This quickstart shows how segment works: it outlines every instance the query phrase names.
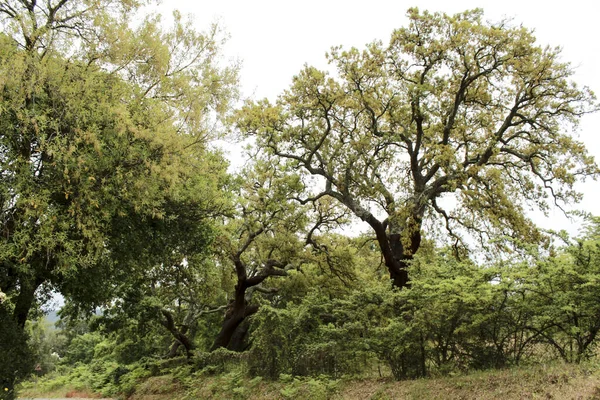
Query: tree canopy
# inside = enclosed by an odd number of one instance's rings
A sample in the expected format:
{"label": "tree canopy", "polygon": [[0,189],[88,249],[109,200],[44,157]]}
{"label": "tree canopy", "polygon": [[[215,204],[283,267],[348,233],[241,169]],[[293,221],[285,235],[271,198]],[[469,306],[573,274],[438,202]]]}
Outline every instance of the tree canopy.
{"label": "tree canopy", "polygon": [[525,213],[531,207],[546,211],[550,205],[563,206],[581,198],[572,186],[577,179],[597,175],[599,169],[583,145],[572,136],[580,116],[598,108],[593,94],[588,88],[580,88],[571,81],[572,67],[560,59],[560,49],[538,46],[531,31],[506,22],[485,23],[480,9],[452,16],[409,9],[409,27],[396,30],[386,46],[379,42],[370,43],[365,50],[333,48],[326,58],[335,69],[332,74],[307,66],[295,77],[291,86],[274,104],[264,101],[249,104],[241,110],[239,124],[241,130],[255,136],[259,147],[288,161],[303,174],[319,177],[319,184],[306,186],[306,202],[326,196],[334,198],[368,224],[376,236],[391,277],[397,287],[408,285],[407,264],[419,248],[425,227],[442,227],[457,251],[468,247],[468,237],[474,237],[486,246],[490,239],[505,236],[532,241],[539,240],[539,231]]}
{"label": "tree canopy", "polygon": [[[340,377],[377,371],[401,379],[551,359],[578,363],[592,356],[600,330],[599,271],[599,219],[591,216],[579,240],[539,230],[526,212],[531,209],[564,208],[582,197],[574,188],[578,180],[598,176],[599,168],[575,135],[580,116],[598,109],[593,92],[572,82],[573,67],[560,59],[560,49],[538,46],[532,32],[509,21],[485,22],[481,9],[450,15],[409,10],[409,25],[394,32],[389,43],[373,42],[363,50],[334,47],[328,55],[331,71],[305,66],[275,103],[249,101],[234,113],[238,66],[220,63],[223,34],[216,25],[202,33],[176,11],[171,28],[163,28],[160,16],[143,12],[143,2],[124,0],[0,0],[0,249],[0,390],[0,398],[13,399],[15,382],[29,375],[34,364],[40,374],[65,365],[63,379],[114,396],[132,393],[141,379],[167,373],[190,390],[186,398],[206,397],[192,379],[239,368],[229,376],[236,397],[248,395],[240,384],[242,373],[299,382],[288,375]],[[245,166],[233,172],[212,140],[234,129],[252,139]],[[60,313],[60,331],[53,331],[41,318],[43,305],[57,292],[67,301]],[[280,387],[284,397],[321,398],[328,392],[317,379],[310,384],[322,395],[298,395],[293,387]],[[368,232],[347,234],[358,218],[371,228]],[[477,245],[487,257],[472,256]]]}
{"label": "tree canopy", "polygon": [[223,38],[217,26],[204,33],[195,30],[176,12],[172,29],[160,28],[160,17],[149,15],[132,25],[139,6],[137,2],[103,0],[83,2],[65,0],[44,2],[7,0],[0,2],[0,16],[4,29],[0,39],[0,289],[9,299],[2,305],[22,329],[39,296],[55,289],[89,307],[110,300],[112,283],[127,276],[132,269],[149,267],[178,248],[185,256],[207,244],[202,232],[210,229],[209,217],[222,206],[224,196],[218,195],[227,163],[209,148],[208,140],[218,135],[219,125],[237,94],[237,66],[221,66],[218,57]]}

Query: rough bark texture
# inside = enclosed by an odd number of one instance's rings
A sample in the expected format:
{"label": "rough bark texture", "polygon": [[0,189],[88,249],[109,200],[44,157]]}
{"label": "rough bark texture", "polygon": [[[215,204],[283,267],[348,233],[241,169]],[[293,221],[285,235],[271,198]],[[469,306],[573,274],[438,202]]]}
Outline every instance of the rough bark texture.
{"label": "rough bark texture", "polygon": [[[168,311],[163,309],[161,311],[165,319],[160,322],[174,337],[177,342],[184,346],[186,352],[186,356],[190,358],[194,349],[194,345],[192,341],[186,334],[188,329],[186,325],[180,329],[177,329],[172,314]],[[176,353],[178,346],[172,345],[171,350]]]}
{"label": "rough bark texture", "polygon": [[243,322],[250,316],[256,313],[259,308],[257,304],[249,304],[253,291],[257,289],[264,280],[271,276],[286,276],[287,274],[283,268],[284,264],[274,260],[268,260],[264,265],[260,272],[252,276],[248,277],[246,271],[246,267],[240,258],[241,251],[234,258],[234,262],[238,279],[235,289],[235,295],[233,300],[229,305],[221,329],[214,342],[211,351],[221,347],[225,347],[231,350],[240,351],[244,346],[243,344],[247,327],[242,326]]}
{"label": "rough bark texture", "polygon": [[44,282],[40,277],[34,283],[25,279],[20,280],[21,289],[16,299],[15,307],[13,313],[13,317],[20,328],[24,328],[30,311],[35,299],[35,292],[39,286]]}
{"label": "rough bark texture", "polygon": [[247,280],[242,280],[236,286],[236,293],[234,299],[225,315],[225,318],[220,331],[213,344],[211,351],[221,347],[225,347],[234,350],[239,349],[243,340],[245,335],[238,334],[235,341],[233,340],[234,336],[246,318],[258,311],[258,305],[249,305],[246,298]]}

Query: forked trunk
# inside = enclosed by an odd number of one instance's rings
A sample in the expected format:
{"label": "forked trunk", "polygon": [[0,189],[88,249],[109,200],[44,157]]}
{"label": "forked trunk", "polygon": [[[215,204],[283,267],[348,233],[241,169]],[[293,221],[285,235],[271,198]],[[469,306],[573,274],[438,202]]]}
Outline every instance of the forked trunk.
{"label": "forked trunk", "polygon": [[259,306],[253,305],[249,305],[245,295],[248,288],[246,277],[242,277],[238,282],[236,286],[235,296],[225,316],[221,329],[214,342],[210,350],[213,351],[220,347],[231,348],[232,338],[244,320],[249,316],[257,312]]}
{"label": "forked trunk", "polygon": [[224,347],[238,352],[243,347],[242,343],[245,337],[245,332],[247,332],[247,328],[240,332],[244,325],[243,322],[251,315],[255,314],[258,310],[258,305],[247,305],[244,299],[244,302],[240,304],[236,301],[232,304],[232,308],[228,311],[226,315],[220,331],[215,340],[211,348],[211,352],[221,347]]}
{"label": "forked trunk", "polygon": [[417,231],[410,236],[410,244],[408,248],[404,247],[400,234],[388,234],[378,235],[378,239],[384,258],[385,264],[387,268],[394,287],[401,289],[406,287],[410,287],[410,281],[408,272],[408,268],[416,252],[420,246],[421,238],[420,231]]}

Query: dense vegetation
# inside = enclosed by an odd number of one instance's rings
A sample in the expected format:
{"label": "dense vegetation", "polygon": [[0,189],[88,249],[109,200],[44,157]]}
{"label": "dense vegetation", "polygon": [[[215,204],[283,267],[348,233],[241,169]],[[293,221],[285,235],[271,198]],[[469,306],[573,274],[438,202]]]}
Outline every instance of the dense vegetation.
{"label": "dense vegetation", "polygon": [[[600,323],[600,219],[584,214],[580,237],[540,230],[526,215],[529,208],[565,207],[580,199],[573,184],[600,172],[593,159],[571,133],[582,115],[598,108],[594,94],[570,81],[572,70],[556,49],[538,47],[530,30],[503,22],[487,24],[478,9],[453,16],[408,10],[410,25],[394,32],[388,46],[376,41],[364,50],[334,48],[328,56],[334,70],[328,72],[305,66],[274,105],[265,100],[248,102],[235,111],[238,67],[221,63],[222,34],[217,26],[199,33],[176,12],[172,28],[164,29],[159,16],[145,14],[141,3],[122,0],[56,1],[2,0],[0,6],[3,30],[0,34],[0,397],[15,398],[15,384],[35,375],[46,390],[64,386],[116,396],[134,394],[142,384],[188,385],[187,395],[194,399],[193,379],[206,379],[230,387],[235,396],[246,398],[265,380],[281,380],[281,397],[326,398],[335,392],[339,378],[390,375],[399,380],[557,361],[577,363],[594,361]],[[213,141],[233,130],[252,143],[245,166],[232,173]],[[43,319],[44,307],[59,292],[65,300],[57,330]],[[369,229],[359,234],[358,221]]]}

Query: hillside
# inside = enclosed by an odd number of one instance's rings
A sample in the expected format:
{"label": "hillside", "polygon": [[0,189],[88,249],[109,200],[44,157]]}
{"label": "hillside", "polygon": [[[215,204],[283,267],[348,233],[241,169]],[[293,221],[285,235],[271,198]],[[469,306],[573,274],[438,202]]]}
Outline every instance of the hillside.
{"label": "hillside", "polygon": [[[600,399],[600,372],[597,365],[580,365],[555,364],[546,366],[518,367],[502,370],[479,372],[459,376],[431,378],[397,382],[389,378],[349,379],[333,380],[325,378],[293,378],[283,374],[279,381],[271,382],[259,378],[249,379],[240,373],[234,372],[218,376],[204,376],[198,373],[187,376],[181,370],[174,374],[152,377],[140,382],[129,397],[121,396],[133,400],[233,399],[317,399],[474,399],[480,400],[489,399]],[[69,385],[58,387],[49,380],[41,380],[37,383],[29,382],[21,392],[21,398],[42,397],[60,397],[75,393]],[[80,388],[76,395],[94,397],[94,393]]]}

